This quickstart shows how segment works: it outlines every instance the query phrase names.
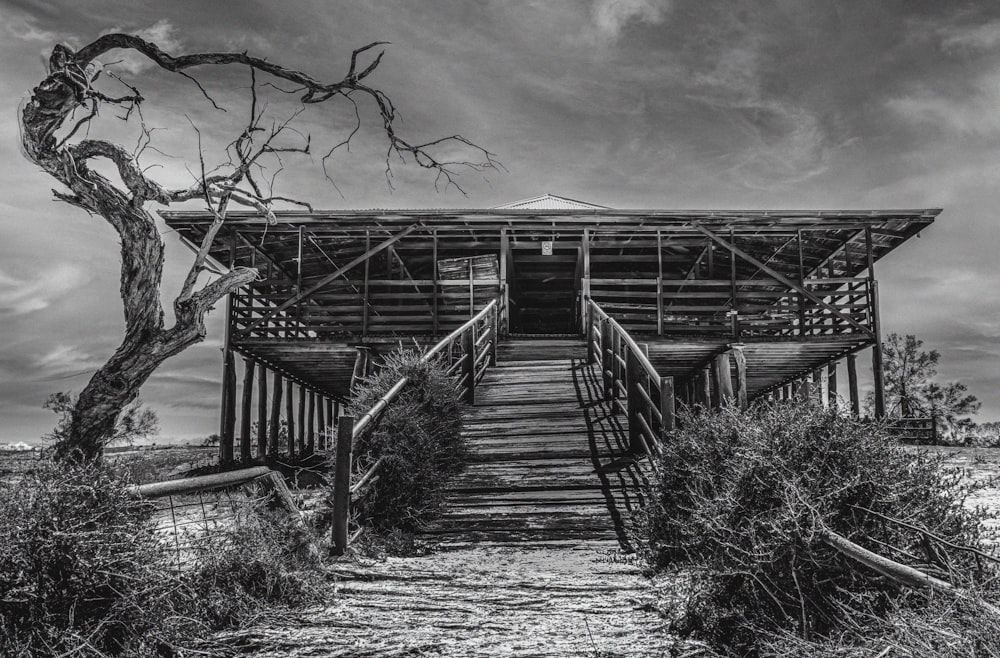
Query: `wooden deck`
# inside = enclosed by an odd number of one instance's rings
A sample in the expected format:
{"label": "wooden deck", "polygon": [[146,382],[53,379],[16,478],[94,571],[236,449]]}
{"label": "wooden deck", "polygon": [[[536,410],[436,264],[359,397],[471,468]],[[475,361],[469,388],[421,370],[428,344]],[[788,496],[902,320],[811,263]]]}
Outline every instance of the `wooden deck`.
{"label": "wooden deck", "polygon": [[574,545],[595,543],[595,548],[628,547],[625,521],[636,505],[643,473],[635,468],[605,475],[599,469],[622,455],[626,436],[623,417],[611,416],[600,397],[599,371],[587,365],[584,341],[568,339],[546,340],[512,340],[501,344],[496,367],[489,370],[477,389],[476,402],[465,413],[464,431],[473,446],[472,463],[453,485],[444,515],[426,532],[435,536],[441,546],[461,547],[472,543]]}

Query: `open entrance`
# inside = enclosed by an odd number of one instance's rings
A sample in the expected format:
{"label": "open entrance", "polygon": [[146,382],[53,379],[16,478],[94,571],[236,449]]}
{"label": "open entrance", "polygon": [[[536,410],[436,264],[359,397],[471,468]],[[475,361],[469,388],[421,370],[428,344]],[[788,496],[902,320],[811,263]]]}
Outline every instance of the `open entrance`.
{"label": "open entrance", "polygon": [[577,312],[579,288],[579,243],[574,241],[555,241],[550,242],[536,241],[518,241],[511,251],[512,267],[510,282],[511,327],[513,333],[550,335],[574,333]]}

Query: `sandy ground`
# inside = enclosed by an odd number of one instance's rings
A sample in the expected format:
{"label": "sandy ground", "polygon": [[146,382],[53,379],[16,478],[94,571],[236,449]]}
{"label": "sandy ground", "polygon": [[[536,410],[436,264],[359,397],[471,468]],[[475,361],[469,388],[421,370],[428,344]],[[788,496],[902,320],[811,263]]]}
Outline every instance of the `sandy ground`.
{"label": "sandy ground", "polygon": [[273,626],[263,625],[229,637],[244,652],[260,656],[669,656],[672,641],[655,609],[655,593],[634,563],[609,550],[605,542],[572,546],[553,545],[532,549],[493,546],[444,552],[418,558],[395,558],[347,568],[332,594],[330,606],[303,611],[295,624],[285,619]]}
{"label": "sandy ground", "polygon": [[[993,512],[1000,512],[1000,449],[994,448],[934,447],[928,449],[944,454],[947,465],[961,470],[965,481],[985,485],[982,489],[969,496],[965,504],[970,507],[982,506]],[[989,540],[994,546],[995,551],[1000,552],[1000,519],[987,520],[985,524],[990,534]]]}

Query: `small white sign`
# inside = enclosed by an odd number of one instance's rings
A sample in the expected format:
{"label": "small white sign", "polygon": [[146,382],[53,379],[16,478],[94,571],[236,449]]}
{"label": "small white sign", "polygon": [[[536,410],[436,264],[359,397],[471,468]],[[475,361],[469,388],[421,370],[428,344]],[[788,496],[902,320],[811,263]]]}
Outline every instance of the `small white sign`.
{"label": "small white sign", "polygon": [[553,253],[553,241],[543,241],[541,244],[541,254],[547,256],[551,256]]}

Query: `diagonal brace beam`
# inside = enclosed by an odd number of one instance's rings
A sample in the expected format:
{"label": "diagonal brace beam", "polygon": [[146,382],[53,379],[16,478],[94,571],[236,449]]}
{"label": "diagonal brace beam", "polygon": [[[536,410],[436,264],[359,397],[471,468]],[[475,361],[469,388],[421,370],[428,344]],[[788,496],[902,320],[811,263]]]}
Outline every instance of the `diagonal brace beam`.
{"label": "diagonal brace beam", "polygon": [[783,275],[734,245],[728,242],[711,231],[698,224],[693,224],[694,228],[731,252],[757,267],[787,287],[800,293],[805,297],[829,311],[835,316],[849,323],[869,336],[874,338],[874,334],[869,328],[842,312],[834,306],[825,301],[801,285],[789,279]]}
{"label": "diagonal brace beam", "polygon": [[323,278],[308,290],[301,292],[281,304],[246,327],[243,332],[248,332],[270,319],[278,313],[308,298],[354,267],[364,262],[418,229],[422,224],[418,222],[400,231],[384,241],[373,247]]}

